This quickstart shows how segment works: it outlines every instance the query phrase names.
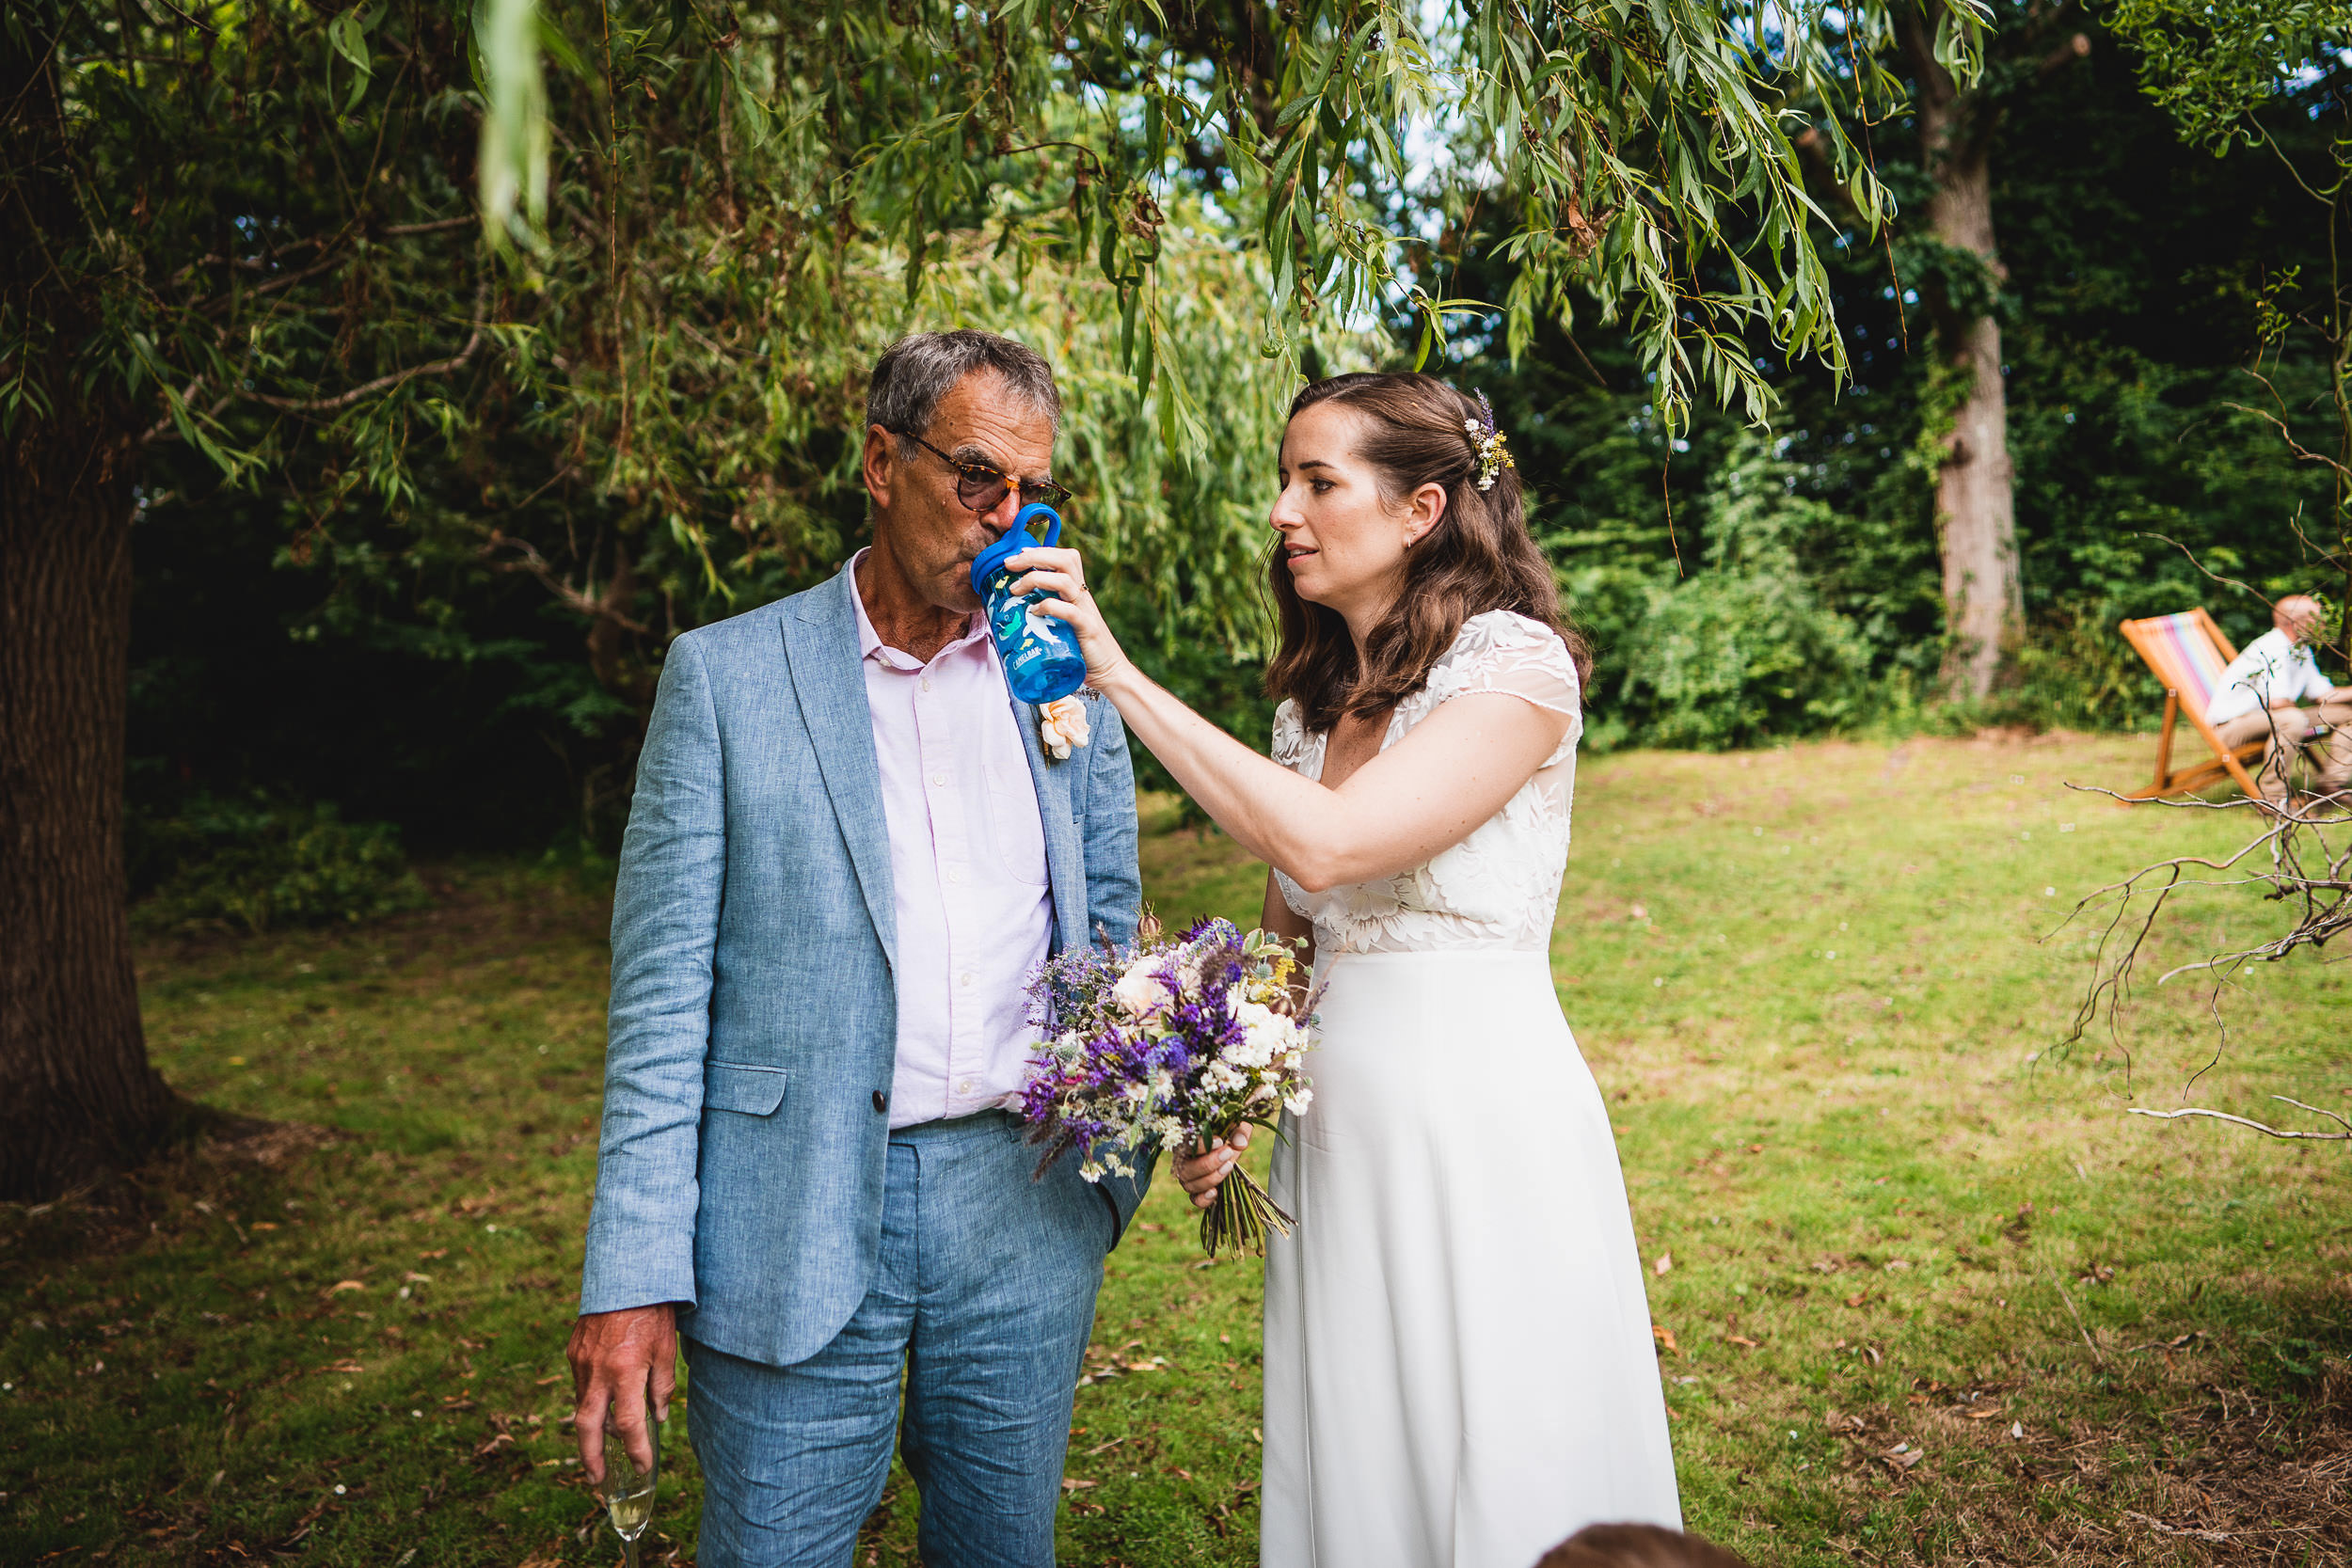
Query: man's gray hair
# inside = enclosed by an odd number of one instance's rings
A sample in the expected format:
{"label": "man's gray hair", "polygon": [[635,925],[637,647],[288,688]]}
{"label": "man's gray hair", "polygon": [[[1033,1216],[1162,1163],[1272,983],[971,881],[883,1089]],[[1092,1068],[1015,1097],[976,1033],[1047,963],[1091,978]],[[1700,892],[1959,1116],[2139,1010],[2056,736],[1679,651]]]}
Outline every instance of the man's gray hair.
{"label": "man's gray hair", "polygon": [[914,334],[898,341],[880,357],[871,375],[866,404],[867,422],[897,434],[920,435],[929,428],[940,401],[969,373],[987,371],[1002,377],[1021,399],[1049,417],[1057,428],[1060,405],[1051,366],[1036,352],[1013,340],[974,328]]}

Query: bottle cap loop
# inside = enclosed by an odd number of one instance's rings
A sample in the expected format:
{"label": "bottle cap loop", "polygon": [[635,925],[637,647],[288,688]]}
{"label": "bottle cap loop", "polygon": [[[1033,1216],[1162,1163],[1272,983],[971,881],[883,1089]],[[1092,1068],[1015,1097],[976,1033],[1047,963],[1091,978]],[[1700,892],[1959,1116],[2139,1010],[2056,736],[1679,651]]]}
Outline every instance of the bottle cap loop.
{"label": "bottle cap loop", "polygon": [[[970,566],[970,579],[975,593],[985,594],[987,581],[1009,557],[1028,548],[1053,546],[1057,543],[1062,526],[1060,515],[1053,507],[1041,502],[1034,502],[1020,508],[1010,529],[999,539],[981,551]],[[1032,519],[1041,516],[1047,520],[1043,539],[1036,538],[1028,530]]]}

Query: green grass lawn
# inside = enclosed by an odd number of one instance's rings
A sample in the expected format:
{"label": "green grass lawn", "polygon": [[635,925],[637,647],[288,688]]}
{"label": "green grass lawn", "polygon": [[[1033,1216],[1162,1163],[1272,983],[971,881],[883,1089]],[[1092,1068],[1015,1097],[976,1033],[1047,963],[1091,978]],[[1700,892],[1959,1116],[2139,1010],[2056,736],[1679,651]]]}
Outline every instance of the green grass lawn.
{"label": "green grass lawn", "polygon": [[[1552,958],[1563,1004],[1613,1105],[1645,1262],[1689,1523],[1765,1563],[2338,1561],[2352,1559],[2352,1376],[2345,1373],[2352,1247],[2335,1146],[2282,1145],[2222,1125],[2127,1117],[2123,1106],[2199,1103],[2275,1119],[2272,1092],[2352,1111],[2343,972],[2301,957],[2229,990],[2230,1049],[2217,1062],[2204,990],[2144,987],[2122,1038],[2058,1051],[2086,974],[2078,939],[2042,940],[2075,896],[2157,856],[2236,842],[2247,815],[2120,809],[2063,783],[2137,784],[2152,742],[2056,738],[1817,745],[1740,755],[1628,754],[1586,766]],[[555,869],[436,867],[436,908],[361,930],[151,947],[140,967],[151,1052],[175,1085],[212,1105],[282,1124],[53,1206],[1,1210],[0,1560],[11,1562],[572,1563],[617,1560],[568,1454],[565,1337],[593,1172],[605,976],[602,890]],[[1062,1559],[1076,1565],[1255,1562],[1260,1269],[1201,1260],[1182,1196],[1163,1182],[1110,1265],[1072,1442]],[[1163,917],[1256,916],[1263,871],[1161,808],[1145,845],[1147,887]],[[2171,963],[2278,919],[2274,906],[2224,892],[2192,904],[2158,946]],[[657,1551],[691,1556],[697,1482],[675,1422]],[[869,1528],[860,1563],[911,1563],[915,1497],[899,1477]]]}

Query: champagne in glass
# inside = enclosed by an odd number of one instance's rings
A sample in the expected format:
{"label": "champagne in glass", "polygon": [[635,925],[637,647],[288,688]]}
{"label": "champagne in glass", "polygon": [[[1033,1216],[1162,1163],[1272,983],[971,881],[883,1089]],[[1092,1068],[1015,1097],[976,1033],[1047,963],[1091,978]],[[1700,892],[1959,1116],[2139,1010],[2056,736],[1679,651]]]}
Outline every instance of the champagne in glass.
{"label": "champagne in glass", "polygon": [[639,1568],[639,1539],[650,1524],[653,1514],[658,1468],[660,1425],[649,1418],[646,1433],[650,1446],[648,1462],[641,1468],[631,1457],[618,1428],[607,1428],[605,1501],[611,1525],[623,1542],[628,1568]]}

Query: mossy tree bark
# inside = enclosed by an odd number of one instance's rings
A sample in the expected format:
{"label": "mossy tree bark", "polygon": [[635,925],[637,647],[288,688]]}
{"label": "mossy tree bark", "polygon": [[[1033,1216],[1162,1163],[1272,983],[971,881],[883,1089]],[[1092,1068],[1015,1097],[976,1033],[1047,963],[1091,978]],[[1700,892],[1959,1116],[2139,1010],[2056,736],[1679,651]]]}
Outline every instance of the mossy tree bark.
{"label": "mossy tree bark", "polygon": [[129,440],[99,425],[62,431],[53,424],[22,431],[0,446],[0,1199],[40,1199],[153,1151],[179,1120],[179,1101],[148,1064],[128,934],[121,819],[131,589]]}
{"label": "mossy tree bark", "polygon": [[[2000,327],[1979,291],[1948,288],[1946,270],[1924,290],[1935,325],[1937,350],[1958,385],[1937,484],[1936,519],[1949,642],[1942,677],[1949,697],[1979,700],[1991,692],[2006,657],[2022,633],[2023,610],[2013,499],[2013,468],[2008,445]],[[1992,201],[1991,141],[1995,109],[1984,93],[1963,88],[1933,54],[1933,19],[1916,10],[1899,11],[1898,32],[1915,87],[1914,105],[1922,158],[1933,186],[1925,213],[1928,229],[1942,245],[1974,259],[1993,279],[2007,277],[1997,254]]]}
{"label": "mossy tree bark", "polygon": [[18,403],[0,431],[0,1199],[41,1199],[153,1151],[180,1121],[180,1103],[148,1063],[129,942],[122,826],[132,568],[130,540],[135,429],[129,404],[71,400],[98,384],[77,357],[96,325],[86,302],[59,285],[54,237],[73,233],[76,208],[54,55],[25,29],[0,28],[0,94],[12,167],[11,221],[0,229],[0,295],[8,320],[28,330],[10,346],[12,376],[68,392]]}

